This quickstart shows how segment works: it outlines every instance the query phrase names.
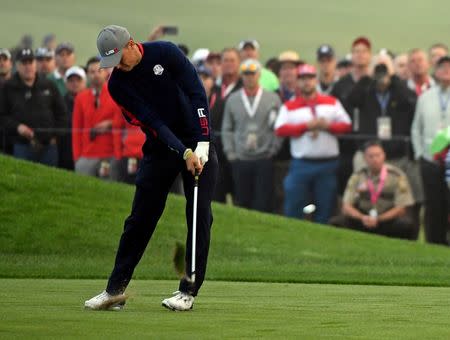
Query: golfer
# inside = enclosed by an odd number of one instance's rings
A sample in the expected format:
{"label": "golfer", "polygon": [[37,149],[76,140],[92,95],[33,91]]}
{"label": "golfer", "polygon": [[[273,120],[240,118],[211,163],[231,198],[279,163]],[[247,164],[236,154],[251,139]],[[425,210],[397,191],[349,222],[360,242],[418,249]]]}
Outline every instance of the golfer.
{"label": "golfer", "polygon": [[[105,291],[85,302],[85,307],[91,309],[122,309],[126,299],[125,290],[163,212],[169,190],[178,174],[182,173],[186,202],[186,219],[188,227],[186,250],[186,277],[181,279],[178,290],[173,297],[161,301],[163,306],[173,310],[185,311],[192,309],[194,300],[204,280],[210,241],[210,230],[213,219],[211,209],[211,202],[217,177],[218,162],[214,147],[210,142],[210,126],[207,97],[195,69],[177,46],[169,42],[160,41],[140,44],[134,41],[125,27],[110,25],[101,30],[97,39],[97,45],[101,58],[101,68],[114,68],[109,80],[108,89],[112,97],[121,108],[125,118],[129,123],[140,126],[147,136],[143,149],[144,156],[138,171],[136,181],[136,190],[130,216],[126,219],[116,256],[115,265]],[[195,284],[191,284],[188,279],[191,275],[191,249],[193,209],[194,176],[196,172],[200,174],[198,188]]]}

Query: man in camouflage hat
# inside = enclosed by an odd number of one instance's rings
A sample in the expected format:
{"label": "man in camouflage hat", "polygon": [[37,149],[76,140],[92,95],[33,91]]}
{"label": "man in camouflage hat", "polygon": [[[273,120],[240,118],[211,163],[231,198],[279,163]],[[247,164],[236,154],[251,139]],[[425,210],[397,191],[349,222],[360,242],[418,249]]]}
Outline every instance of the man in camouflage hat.
{"label": "man in camouflage hat", "polygon": [[399,238],[414,239],[417,234],[413,222],[408,215],[408,208],[414,204],[411,188],[406,176],[400,169],[385,163],[385,153],[380,142],[376,141],[368,141],[364,147],[364,155],[367,166],[354,173],[349,180],[343,198],[342,214],[331,219],[330,224],[351,229]]}

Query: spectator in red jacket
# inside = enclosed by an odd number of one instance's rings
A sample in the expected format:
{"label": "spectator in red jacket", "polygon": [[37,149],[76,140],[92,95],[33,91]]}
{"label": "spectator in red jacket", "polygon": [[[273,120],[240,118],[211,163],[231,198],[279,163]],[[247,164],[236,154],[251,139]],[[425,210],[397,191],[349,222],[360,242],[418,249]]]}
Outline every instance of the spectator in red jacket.
{"label": "spectator in red jacket", "polygon": [[95,176],[109,177],[109,169],[110,161],[114,154],[113,148],[112,121],[115,114],[121,114],[120,109],[110,96],[107,87],[108,72],[104,69],[100,69],[100,63],[98,58],[94,57],[87,62],[87,76],[91,87],[81,92],[76,96],[74,106],[72,124],[73,130],[72,134],[73,154],[75,165],[75,171],[83,174]]}
{"label": "spectator in red jacket", "polygon": [[113,139],[114,157],[117,162],[116,165],[112,169],[112,178],[115,180],[122,181],[130,184],[134,184],[137,171],[140,161],[143,158],[142,147],[145,141],[145,136],[140,127],[130,124],[124,119],[120,110],[115,110],[115,112],[112,123]]}

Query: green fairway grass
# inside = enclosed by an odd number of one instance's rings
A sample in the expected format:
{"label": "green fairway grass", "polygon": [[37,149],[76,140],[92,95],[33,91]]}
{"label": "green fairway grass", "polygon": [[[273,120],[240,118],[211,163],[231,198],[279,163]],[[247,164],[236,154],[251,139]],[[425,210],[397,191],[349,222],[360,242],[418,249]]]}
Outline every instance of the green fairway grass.
{"label": "green fairway grass", "polygon": [[144,339],[222,339],[226,338],[317,339],[321,338],[368,339],[448,339],[450,332],[448,324],[450,288],[416,287],[391,287],[373,286],[255,283],[207,282],[196,301],[193,310],[188,312],[173,312],[163,308],[160,303],[178,284],[174,281],[134,281],[129,289],[131,296],[124,310],[119,312],[83,311],[84,299],[89,298],[104,286],[104,281],[86,280],[18,280],[0,279],[0,297],[2,304],[0,311],[0,338],[5,339],[12,337],[28,339],[73,338]]}
{"label": "green fairway grass", "polygon": [[236,46],[240,40],[247,38],[257,38],[261,44],[262,59],[265,60],[287,49],[297,50],[303,58],[313,63],[317,47],[323,43],[332,43],[341,57],[348,53],[353,39],[359,35],[367,35],[372,39],[375,49],[388,48],[398,53],[414,47],[427,48],[435,42],[449,43],[450,22],[448,18],[450,2],[446,0],[434,0],[412,3],[406,0],[392,1],[388,0],[368,1],[347,0],[318,2],[289,0],[273,1],[249,0],[244,1],[194,0],[188,2],[181,0],[136,0],[131,2],[116,0],[103,1],[39,0],[8,1],[4,0],[1,7],[0,20],[2,27],[0,34],[1,47],[12,47],[24,33],[33,33],[37,46],[46,33],[54,31],[59,41],[69,40],[75,44],[78,62],[84,64],[88,57],[97,54],[95,40],[100,29],[107,24],[126,25],[137,40],[145,40],[153,26],[161,24],[178,25],[180,36],[165,38],[185,43],[193,50],[202,47],[220,50],[225,46]]}
{"label": "green fairway grass", "polygon": [[[215,217],[207,278],[213,280],[288,282],[344,283],[450,286],[450,248],[390,239],[346,230],[342,230],[278,216],[249,211],[215,203],[213,207]],[[132,186],[103,181],[6,157],[0,156],[0,222],[0,277],[69,278],[107,278],[112,268],[116,249],[123,225],[123,221],[129,212],[134,190]],[[137,279],[175,279],[172,261],[172,256],[175,243],[184,241],[186,230],[184,219],[184,198],[170,195],[165,212],[146,252],[135,273]]]}

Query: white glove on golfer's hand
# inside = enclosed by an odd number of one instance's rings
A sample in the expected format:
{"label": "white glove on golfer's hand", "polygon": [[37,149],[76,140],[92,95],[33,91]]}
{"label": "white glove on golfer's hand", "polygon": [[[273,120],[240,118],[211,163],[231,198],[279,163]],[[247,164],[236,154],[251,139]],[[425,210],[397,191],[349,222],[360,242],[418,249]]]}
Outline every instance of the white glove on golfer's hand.
{"label": "white glove on golfer's hand", "polygon": [[196,155],[200,160],[203,166],[204,165],[205,165],[208,160],[209,150],[209,142],[199,142],[198,141],[197,146],[194,152]]}

